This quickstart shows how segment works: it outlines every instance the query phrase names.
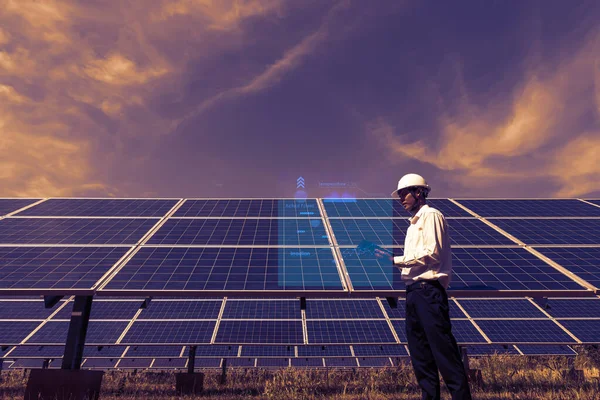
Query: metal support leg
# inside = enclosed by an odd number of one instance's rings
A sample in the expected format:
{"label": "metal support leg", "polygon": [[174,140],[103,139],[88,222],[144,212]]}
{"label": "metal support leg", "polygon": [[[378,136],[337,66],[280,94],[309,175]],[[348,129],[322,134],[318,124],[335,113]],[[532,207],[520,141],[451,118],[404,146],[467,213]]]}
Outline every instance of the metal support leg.
{"label": "metal support leg", "polygon": [[220,384],[225,384],[226,382],[226,377],[227,359],[225,358],[223,358],[222,363],[222,372],[220,382]]}
{"label": "metal support leg", "polygon": [[92,303],[93,296],[76,296],[74,303],[66,342],[65,351],[62,363],[62,369],[75,370],[80,369],[84,349],[85,341]]}
{"label": "metal support leg", "polygon": [[193,373],[195,368],[195,362],[196,350],[197,346],[190,346],[189,352],[188,363],[188,373]]}

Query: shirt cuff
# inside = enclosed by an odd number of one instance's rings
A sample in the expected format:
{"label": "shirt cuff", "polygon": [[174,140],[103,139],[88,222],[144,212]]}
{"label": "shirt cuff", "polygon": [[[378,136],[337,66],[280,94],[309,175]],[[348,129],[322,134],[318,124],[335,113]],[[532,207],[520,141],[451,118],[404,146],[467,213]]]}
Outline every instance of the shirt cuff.
{"label": "shirt cuff", "polygon": [[394,260],[394,264],[404,264],[404,256],[395,256],[393,260]]}

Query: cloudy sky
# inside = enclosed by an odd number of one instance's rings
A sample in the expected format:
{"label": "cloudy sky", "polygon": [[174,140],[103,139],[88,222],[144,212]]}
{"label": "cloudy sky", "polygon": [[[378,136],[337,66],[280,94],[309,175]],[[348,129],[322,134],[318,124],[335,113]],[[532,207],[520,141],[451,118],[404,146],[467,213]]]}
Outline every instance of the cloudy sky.
{"label": "cloudy sky", "polygon": [[0,196],[233,197],[295,197],[298,177],[303,176],[308,197],[347,196],[388,196],[403,173],[420,172],[433,186],[432,197],[600,197],[600,2],[593,0],[486,1],[380,0],[128,0],[0,0]]}

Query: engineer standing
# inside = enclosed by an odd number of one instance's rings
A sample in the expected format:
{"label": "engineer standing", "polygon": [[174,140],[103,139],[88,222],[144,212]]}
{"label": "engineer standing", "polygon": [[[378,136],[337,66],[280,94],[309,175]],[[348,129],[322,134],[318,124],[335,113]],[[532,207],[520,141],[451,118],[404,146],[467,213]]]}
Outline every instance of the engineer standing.
{"label": "engineer standing", "polygon": [[[470,400],[471,396],[466,372],[462,362],[459,348],[451,330],[448,299],[446,291],[450,281],[452,270],[451,262],[452,257],[447,224],[442,212],[425,204],[431,188],[419,174],[407,174],[399,180],[397,190],[393,192],[392,196],[399,199],[405,209],[412,215],[405,239],[403,255],[390,258],[401,271],[402,280],[406,283],[406,333],[411,360],[417,381],[422,390],[422,399],[440,399],[439,370],[451,394],[453,400]],[[380,250],[375,250],[376,257],[389,257],[386,253]]]}

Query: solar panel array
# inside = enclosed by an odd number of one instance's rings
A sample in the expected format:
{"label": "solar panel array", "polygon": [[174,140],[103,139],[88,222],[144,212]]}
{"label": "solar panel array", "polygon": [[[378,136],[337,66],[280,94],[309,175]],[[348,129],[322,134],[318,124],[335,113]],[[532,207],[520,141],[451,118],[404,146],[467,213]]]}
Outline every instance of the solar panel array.
{"label": "solar panel array", "polygon": [[[398,270],[391,263],[355,246],[365,239],[401,255],[408,217],[397,201],[385,199],[0,199],[0,294],[12,296],[28,294],[96,295],[86,341],[86,366],[102,368],[112,363],[121,368],[184,368],[188,345],[197,345],[198,366],[217,367],[224,357],[240,366],[366,366],[393,365],[395,357],[407,356],[403,300],[393,309],[380,296],[399,296],[405,288]],[[600,286],[600,201],[591,199],[514,200],[430,199],[428,204],[442,211],[447,219],[453,247],[453,277],[450,287],[453,328],[457,341],[478,355],[496,351],[514,354],[572,353],[569,345],[600,342],[600,299],[594,296]],[[52,310],[44,309],[41,300],[0,300],[0,345],[13,346],[2,352],[7,361],[61,357],[73,302],[62,302]],[[139,308],[145,296],[200,296],[204,299],[153,300],[147,308]],[[236,298],[241,295],[283,296],[281,300]],[[301,310],[295,296],[308,296],[306,311]]]}

